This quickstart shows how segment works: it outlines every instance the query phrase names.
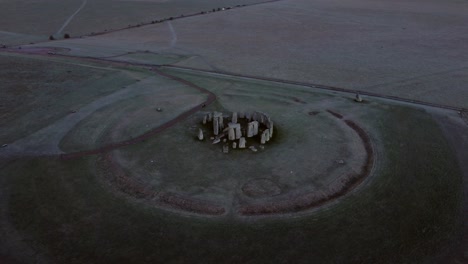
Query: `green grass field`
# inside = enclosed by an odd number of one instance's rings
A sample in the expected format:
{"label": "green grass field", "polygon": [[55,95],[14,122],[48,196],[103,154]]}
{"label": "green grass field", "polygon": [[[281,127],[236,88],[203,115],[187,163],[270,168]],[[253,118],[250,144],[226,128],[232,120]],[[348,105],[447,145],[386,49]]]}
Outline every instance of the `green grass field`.
{"label": "green grass field", "polygon": [[[45,252],[61,263],[81,263],[91,261],[97,263],[125,262],[148,263],[160,262],[177,263],[201,260],[205,263],[292,263],[337,263],[384,263],[431,262],[450,253],[453,245],[459,242],[462,225],[461,219],[462,195],[460,171],[449,146],[437,125],[428,114],[421,110],[393,105],[372,104],[364,106],[367,110],[359,118],[371,132],[379,149],[380,164],[373,176],[354,192],[327,206],[292,218],[287,215],[241,218],[228,216],[209,218],[182,215],[154,207],[142,201],[120,194],[95,172],[96,156],[67,161],[50,158],[21,159],[8,162],[2,166],[2,174],[7,177],[7,187],[10,193],[9,212],[13,224],[21,233],[31,238],[30,244],[39,251]],[[144,148],[147,142],[141,142],[130,149]]]}

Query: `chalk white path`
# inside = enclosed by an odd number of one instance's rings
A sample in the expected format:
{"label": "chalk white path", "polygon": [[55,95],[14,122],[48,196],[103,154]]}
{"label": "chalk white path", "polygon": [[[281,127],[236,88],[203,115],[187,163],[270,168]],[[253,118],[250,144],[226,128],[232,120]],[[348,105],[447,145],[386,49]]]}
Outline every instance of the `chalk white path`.
{"label": "chalk white path", "polygon": [[72,20],[84,7],[87,3],[87,0],[84,0],[79,8],[68,18],[62,26],[55,34],[56,35],[60,35],[64,29]]}
{"label": "chalk white path", "polygon": [[170,44],[170,48],[173,48],[176,44],[178,40],[177,33],[175,31],[174,27],[173,27],[171,22],[169,22],[167,23],[172,36]]}

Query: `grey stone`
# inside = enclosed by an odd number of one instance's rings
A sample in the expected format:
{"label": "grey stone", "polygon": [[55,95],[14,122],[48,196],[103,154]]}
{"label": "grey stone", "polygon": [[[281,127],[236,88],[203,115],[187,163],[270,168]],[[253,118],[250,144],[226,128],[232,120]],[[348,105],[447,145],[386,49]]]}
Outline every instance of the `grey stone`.
{"label": "grey stone", "polygon": [[235,131],[234,127],[229,126],[228,135],[228,139],[231,140],[231,141],[236,139]]}
{"label": "grey stone", "polygon": [[253,125],[253,133],[254,137],[256,135],[258,135],[259,128],[259,124],[258,121],[253,121],[251,122]]}
{"label": "grey stone", "polygon": [[229,153],[229,145],[223,145],[223,153]]}
{"label": "grey stone", "polygon": [[235,128],[234,126],[235,132],[235,137],[236,139],[240,139],[240,137],[242,137],[241,125],[240,124],[236,124]]}
{"label": "grey stone", "polygon": [[214,135],[218,135],[219,133],[219,125],[218,120],[219,119],[215,118],[213,120],[213,131]]}
{"label": "grey stone", "polygon": [[203,132],[202,129],[199,129],[198,138],[199,140],[203,140],[204,138]]}
{"label": "grey stone", "polygon": [[246,146],[246,139],[243,137],[242,136],[239,140],[239,148],[245,148]]}
{"label": "grey stone", "polygon": [[233,123],[237,123],[238,115],[237,117],[237,112],[233,112],[232,114],[232,118],[231,122]]}
{"label": "grey stone", "polygon": [[273,135],[274,127],[273,121],[270,120],[268,123],[268,126],[267,126],[270,132],[270,139]]}
{"label": "grey stone", "polygon": [[357,93],[355,99],[356,102],[362,102],[363,101],[360,95],[358,94],[360,93]]}
{"label": "grey stone", "polygon": [[247,130],[247,137],[249,138],[254,136],[254,127],[253,122],[250,122],[246,125],[248,125]]}

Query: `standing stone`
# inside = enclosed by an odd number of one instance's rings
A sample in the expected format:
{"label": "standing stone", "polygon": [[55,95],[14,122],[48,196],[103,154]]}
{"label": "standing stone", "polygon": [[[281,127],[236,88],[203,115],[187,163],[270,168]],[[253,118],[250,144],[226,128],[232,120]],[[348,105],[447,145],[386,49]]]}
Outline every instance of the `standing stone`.
{"label": "standing stone", "polygon": [[239,140],[239,148],[245,148],[246,146],[246,139],[243,137],[242,136]]}
{"label": "standing stone", "polygon": [[251,113],[247,112],[245,115],[245,117],[249,123],[251,120]]}
{"label": "standing stone", "polygon": [[219,133],[219,127],[218,118],[213,118],[213,131],[214,135],[218,135]]}
{"label": "standing stone", "polygon": [[251,122],[253,125],[253,133],[254,137],[256,135],[258,135],[259,128],[259,124],[258,121],[253,121]]}
{"label": "standing stone", "polygon": [[222,125],[223,120],[222,119],[222,113],[216,112],[214,112],[213,115],[213,124],[214,134],[217,135],[218,135],[219,131],[219,129],[223,129],[224,127],[224,125]]}
{"label": "standing stone", "polygon": [[228,135],[228,139],[232,141],[233,140],[235,140],[235,129],[233,127],[229,127]]}
{"label": "standing stone", "polygon": [[233,123],[229,123],[228,126],[228,136],[229,140],[235,140],[236,138],[236,128],[239,124],[240,127],[240,124]]}
{"label": "standing stone", "polygon": [[271,130],[267,129],[264,131],[265,135],[265,140],[268,142],[270,139],[270,131]]}
{"label": "standing stone", "polygon": [[200,141],[204,139],[203,133],[202,129],[199,129],[198,138]]}
{"label": "standing stone", "polygon": [[203,124],[205,125],[207,121],[207,116],[206,114],[203,118]]}
{"label": "standing stone", "polygon": [[249,138],[254,136],[254,127],[253,122],[249,122],[248,124],[247,133],[247,137]]}
{"label": "standing stone", "polygon": [[232,114],[232,118],[231,122],[233,123],[237,123],[238,115],[237,117],[237,112],[233,112]]}
{"label": "standing stone", "polygon": [[265,124],[265,115],[262,113],[260,113],[260,119],[259,119],[261,124]]}
{"label": "standing stone", "polygon": [[257,112],[254,112],[252,115],[252,119],[255,121],[259,120],[258,119],[258,115]]}
{"label": "standing stone", "polygon": [[219,118],[219,125],[222,130],[224,127],[224,122],[222,114]]}
{"label": "standing stone", "polygon": [[239,123],[237,123],[234,128],[235,130],[235,137],[236,139],[240,139],[240,137],[242,137],[241,127]]}
{"label": "standing stone", "polygon": [[362,99],[359,93],[357,93],[355,99],[356,102],[362,102]]}
{"label": "standing stone", "polygon": [[232,147],[234,149],[238,148],[237,147],[237,143],[235,142],[233,142]]}
{"label": "standing stone", "polygon": [[208,113],[208,120],[206,121],[211,122],[212,122],[212,113],[210,113],[212,112]]}
{"label": "standing stone", "polygon": [[259,143],[264,144],[266,143],[266,139],[265,130],[261,135],[261,142]]}
{"label": "standing stone", "polygon": [[269,121],[268,124],[268,126],[267,126],[269,130],[270,135],[270,139],[273,135],[273,133],[274,129],[273,131],[274,124],[273,126],[273,121]]}

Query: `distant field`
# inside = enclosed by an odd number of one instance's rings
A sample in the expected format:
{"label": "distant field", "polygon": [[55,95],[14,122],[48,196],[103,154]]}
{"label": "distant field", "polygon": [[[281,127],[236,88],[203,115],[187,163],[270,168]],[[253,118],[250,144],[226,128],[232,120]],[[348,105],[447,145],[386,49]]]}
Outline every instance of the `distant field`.
{"label": "distant field", "polygon": [[[123,28],[129,25],[135,25],[161,19],[202,12],[217,8],[262,2],[259,0],[204,0],[200,1],[184,0],[146,0],[142,1],[124,0],[87,0],[83,7],[70,21],[61,32],[61,36],[55,35],[62,38],[64,33],[76,36],[109,30]],[[53,0],[28,1],[23,0],[2,0],[0,12],[0,31],[31,35],[42,36],[41,41],[46,41],[49,35],[56,34],[65,23],[83,4],[84,0],[73,0],[69,1]],[[23,44],[35,39],[25,36]],[[6,39],[0,39],[0,43],[11,43]],[[14,44],[20,41],[9,39]]]}
{"label": "distant field", "polygon": [[418,1],[395,4],[384,0],[370,2],[362,0],[351,3],[340,1],[324,1],[286,0],[277,2],[172,21],[90,38],[48,43],[47,45],[71,48],[70,54],[85,56],[110,56],[138,50],[148,50],[161,54],[178,55],[188,58],[171,63],[182,66],[306,82],[395,96],[460,107],[468,108],[468,90],[464,88],[468,80],[468,63],[466,31],[468,3],[456,1]]}
{"label": "distant field", "polygon": [[0,56],[0,79],[2,79],[0,103],[0,142],[5,143],[10,143],[27,135],[31,134],[44,127],[53,123],[59,119],[69,115],[83,106],[98,98],[119,90],[123,87],[137,81],[130,76],[116,70],[81,66],[67,63],[53,63],[37,59],[24,58],[16,56]]}

